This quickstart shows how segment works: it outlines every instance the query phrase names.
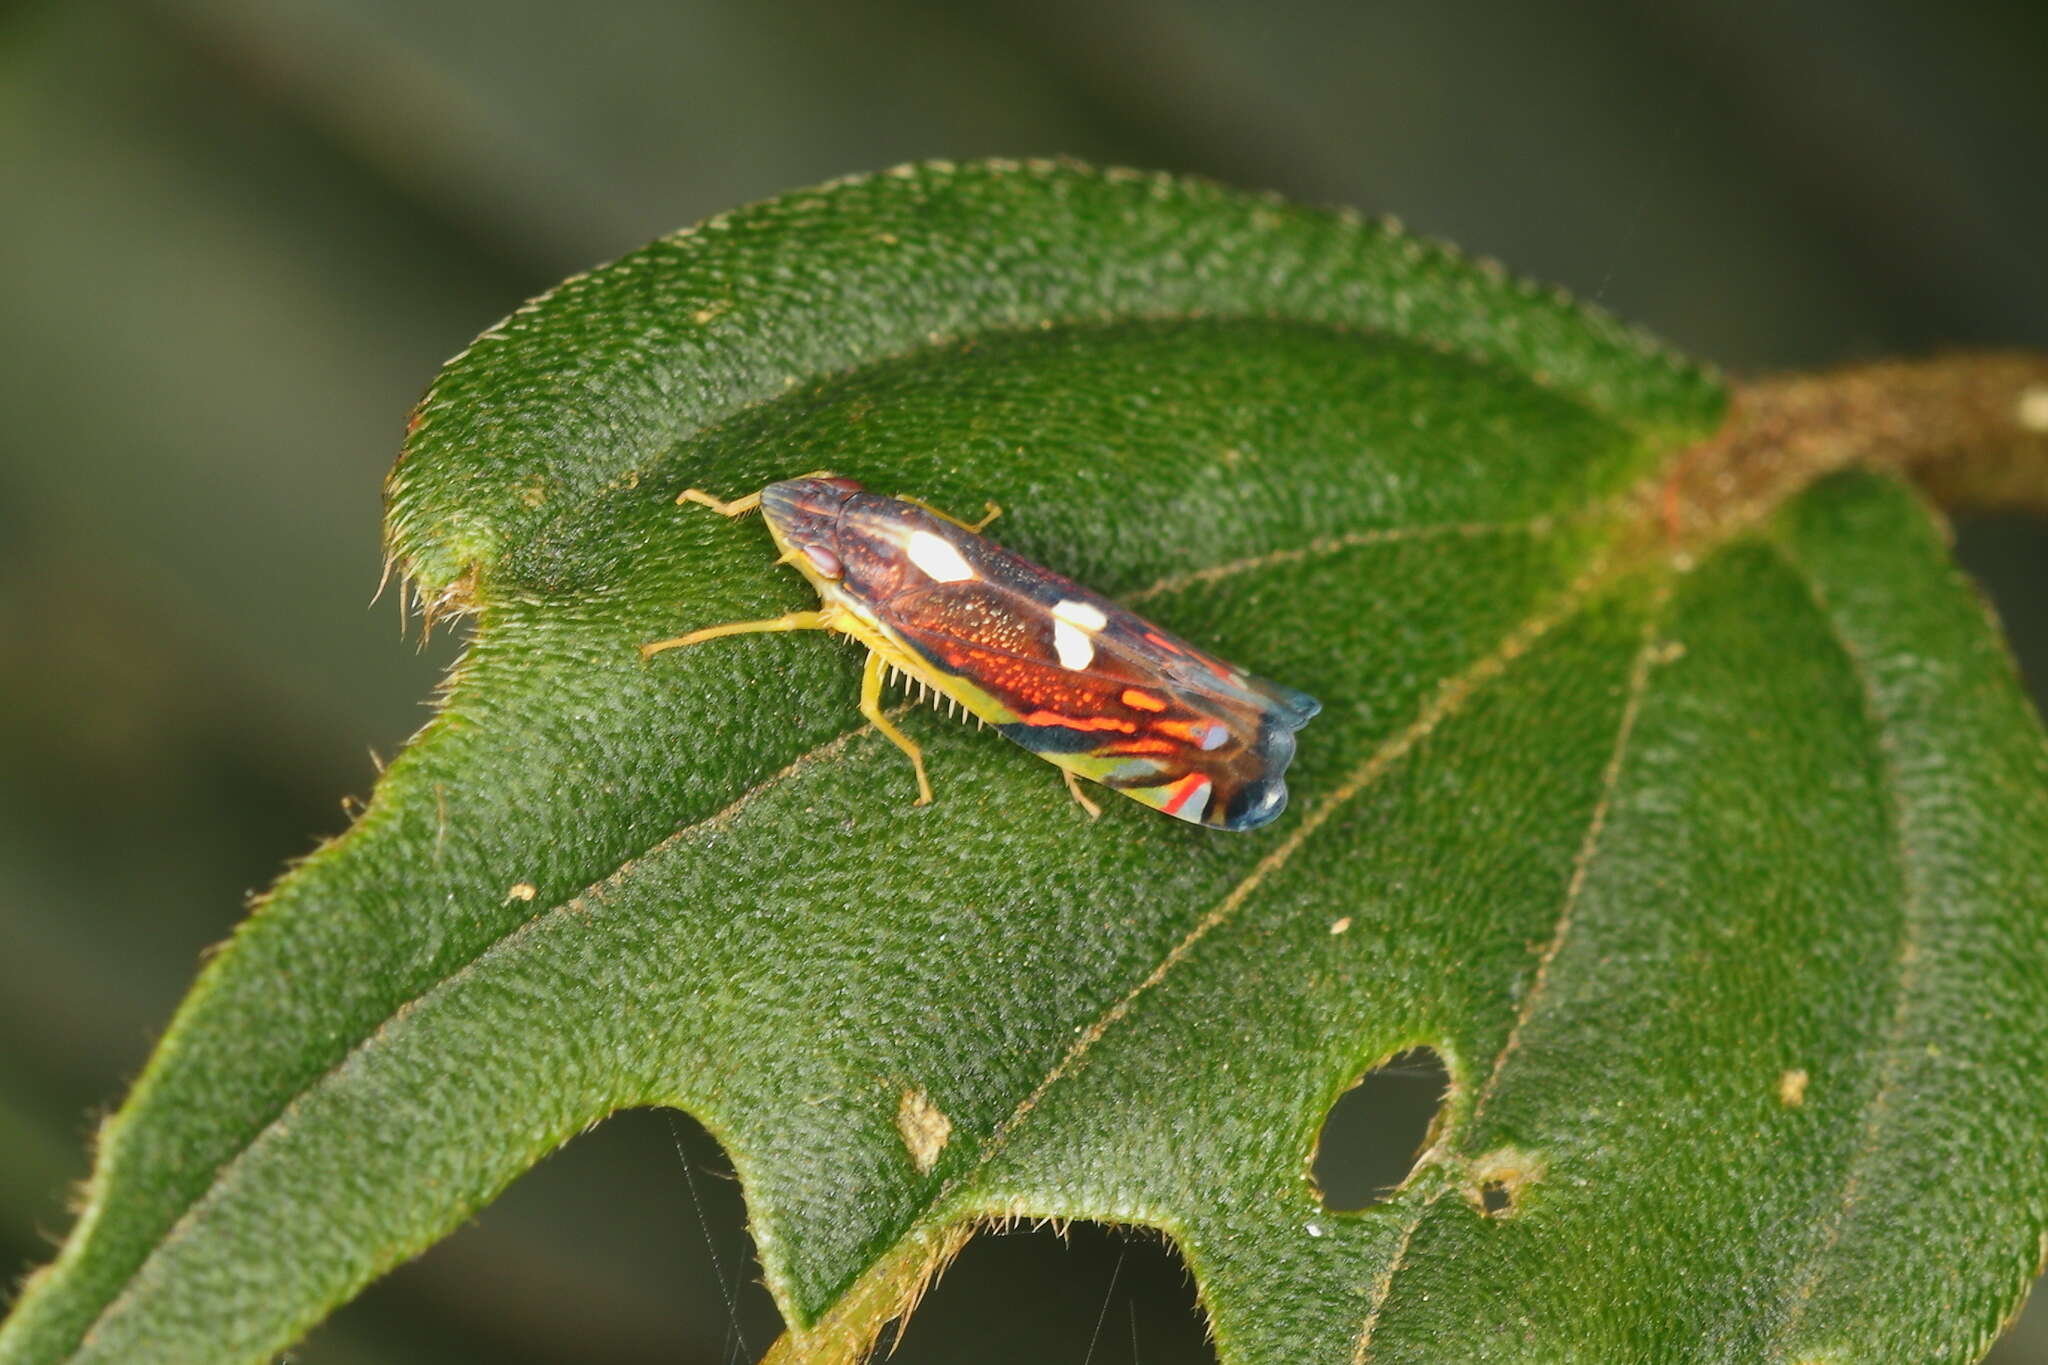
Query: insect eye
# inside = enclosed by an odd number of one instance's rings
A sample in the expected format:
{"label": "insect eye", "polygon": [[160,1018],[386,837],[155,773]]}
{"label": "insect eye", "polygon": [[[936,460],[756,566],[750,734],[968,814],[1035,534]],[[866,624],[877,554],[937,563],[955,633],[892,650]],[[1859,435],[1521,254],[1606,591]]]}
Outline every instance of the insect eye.
{"label": "insect eye", "polygon": [[838,555],[830,549],[822,545],[814,544],[807,544],[802,547],[803,553],[815,571],[825,578],[838,579],[843,575],[843,565]]}

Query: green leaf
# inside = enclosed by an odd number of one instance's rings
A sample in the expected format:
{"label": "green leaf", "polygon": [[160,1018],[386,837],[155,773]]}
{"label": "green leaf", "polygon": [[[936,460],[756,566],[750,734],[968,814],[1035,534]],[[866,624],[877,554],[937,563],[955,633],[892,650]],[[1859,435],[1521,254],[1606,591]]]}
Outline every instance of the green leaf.
{"label": "green leaf", "polygon": [[[1912,495],[1876,474],[1840,474],[1708,542],[1670,543],[1649,512],[1669,462],[1719,421],[1719,386],[1616,324],[1389,228],[1168,178],[994,163],[919,167],[784,198],[670,237],[524,307],[448,366],[422,405],[390,490],[392,550],[439,609],[474,611],[474,636],[435,719],[387,773],[358,825],[291,871],[205,971],[103,1144],[81,1223],[0,1332],[0,1362],[263,1360],[380,1272],[431,1244],[552,1148],[619,1107],[672,1104],[707,1123],[740,1171],[768,1284],[792,1326],[781,1359],[849,1360],[973,1227],[1017,1215],[1146,1224],[1172,1237],[1194,1271],[1225,1362],[1520,1360],[1970,1360],[2022,1294],[2044,1225],[2048,759],[1995,635]],[[908,765],[854,713],[857,656],[814,635],[733,638],[641,661],[642,641],[806,605],[758,526],[672,503],[691,484],[732,496],[822,466],[963,511],[1000,501],[999,540],[1326,704],[1302,738],[1293,811],[1261,834],[1224,836],[1115,800],[1091,823],[1032,755],[919,711],[903,722],[927,750],[938,803],[917,809]],[[1307,1171],[1322,1116],[1361,1071],[1415,1044],[1436,1049],[1453,1078],[1434,1144],[1392,1200],[1357,1214],[1324,1211]]]}

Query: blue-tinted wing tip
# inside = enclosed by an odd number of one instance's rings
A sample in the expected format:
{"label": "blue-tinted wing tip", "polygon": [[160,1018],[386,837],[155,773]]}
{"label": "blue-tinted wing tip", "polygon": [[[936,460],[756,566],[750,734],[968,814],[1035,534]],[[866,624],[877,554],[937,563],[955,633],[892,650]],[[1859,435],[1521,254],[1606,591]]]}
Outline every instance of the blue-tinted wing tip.
{"label": "blue-tinted wing tip", "polygon": [[1217,822],[1219,828],[1234,832],[1248,831],[1268,824],[1283,812],[1288,802],[1288,791],[1284,778],[1277,774],[1241,788],[1235,793],[1221,820]]}
{"label": "blue-tinted wing tip", "polygon": [[1289,729],[1299,729],[1320,712],[1321,704],[1316,698],[1302,691],[1262,679],[1252,679],[1252,685],[1258,693],[1273,702],[1285,718]]}

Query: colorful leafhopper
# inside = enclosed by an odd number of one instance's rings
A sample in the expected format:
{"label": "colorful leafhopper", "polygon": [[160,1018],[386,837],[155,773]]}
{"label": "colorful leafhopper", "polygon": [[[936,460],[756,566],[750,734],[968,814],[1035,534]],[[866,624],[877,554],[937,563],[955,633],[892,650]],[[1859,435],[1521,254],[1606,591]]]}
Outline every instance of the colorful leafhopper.
{"label": "colorful leafhopper", "polygon": [[678,497],[733,517],[759,508],[784,561],[798,568],[821,596],[821,609],[710,627],[641,647],[643,656],[731,634],[818,629],[844,632],[868,648],[860,711],[913,762],[921,805],[933,799],[920,748],[883,713],[880,696],[889,673],[979,719],[1062,769],[1077,802],[1097,814],[1075,779],[1097,782],[1182,820],[1225,830],[1251,830],[1272,821],[1286,805],[1285,771],[1295,751],[1295,733],[1321,709],[1308,694],[1250,676],[1082,586],[986,540],[978,533],[997,512],[970,526],[916,501],[873,494],[853,480],[821,474],[776,482],[756,494],[725,502],[694,488]]}

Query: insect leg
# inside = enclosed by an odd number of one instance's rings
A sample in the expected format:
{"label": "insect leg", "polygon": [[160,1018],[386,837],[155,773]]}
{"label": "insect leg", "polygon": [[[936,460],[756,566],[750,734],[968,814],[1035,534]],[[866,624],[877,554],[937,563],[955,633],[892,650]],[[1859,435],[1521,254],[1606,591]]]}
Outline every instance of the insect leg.
{"label": "insect leg", "polygon": [[[759,491],[729,501],[720,499],[704,490],[693,487],[685,490],[675,498],[675,503],[694,502],[708,507],[723,516],[736,517],[758,509],[762,495]],[[807,479],[835,477],[830,470],[816,470],[798,477]]]}
{"label": "insect leg", "polygon": [[1088,797],[1082,790],[1079,779],[1075,773],[1063,767],[1061,770],[1068,789],[1073,798],[1087,813],[1091,820],[1101,817],[1101,808]]}
{"label": "insect leg", "polygon": [[781,617],[754,621],[734,622],[698,630],[675,638],[642,645],[639,649],[644,660],[669,649],[691,645],[714,638],[731,635],[817,629],[832,629],[835,614],[828,610],[816,610],[790,613]]}
{"label": "insect leg", "polygon": [[899,494],[897,500],[909,503],[920,508],[945,521],[977,534],[1001,515],[1002,508],[993,501],[986,501],[984,515],[978,521],[971,523],[962,520],[918,498]]}
{"label": "insect leg", "polygon": [[919,788],[918,805],[930,804],[934,798],[925,771],[920,747],[901,732],[883,713],[880,705],[885,661],[879,653],[870,651],[863,674],[860,705],[861,712],[880,732],[898,746],[912,760]]}
{"label": "insect leg", "polygon": [[694,487],[684,490],[676,499],[677,504],[694,502],[708,507],[722,516],[737,517],[757,509],[761,500],[759,491],[729,501],[721,500],[703,490]]}

